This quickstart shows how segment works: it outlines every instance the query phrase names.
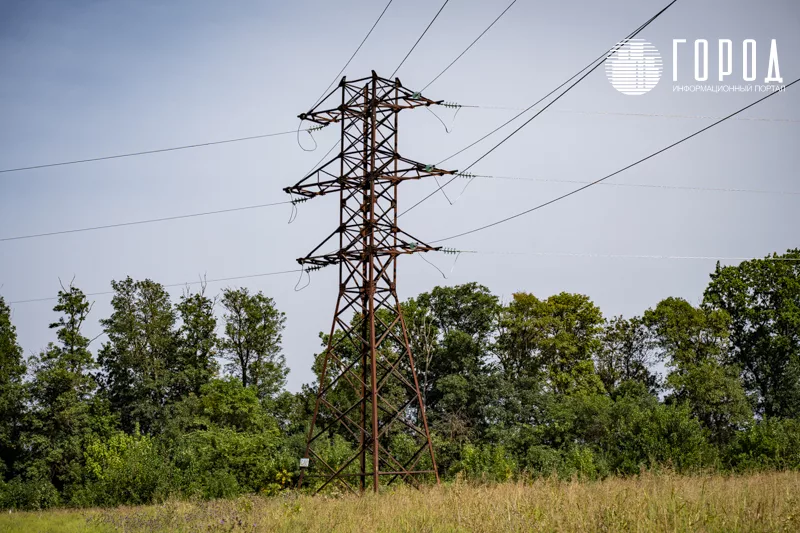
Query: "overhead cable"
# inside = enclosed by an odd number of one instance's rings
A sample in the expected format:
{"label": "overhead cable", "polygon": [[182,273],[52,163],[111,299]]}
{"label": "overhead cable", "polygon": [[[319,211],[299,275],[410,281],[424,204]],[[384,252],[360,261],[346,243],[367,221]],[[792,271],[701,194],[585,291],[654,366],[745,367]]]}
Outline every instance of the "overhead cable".
{"label": "overhead cable", "polygon": [[[591,115],[623,116],[636,117],[661,118],[674,119],[689,119],[712,120],[722,118],[721,116],[668,113],[621,112],[615,111],[598,111],[563,109],[552,109],[551,112],[561,113]],[[510,110],[511,111],[524,111],[525,108],[517,107],[470,105],[460,104],[453,102],[447,102],[446,106],[458,109]],[[786,118],[760,117],[736,117],[735,120],[742,121],[800,123],[800,119]]]}
{"label": "overhead cable", "polygon": [[[279,275],[296,273],[301,271],[301,269],[287,270],[248,275],[211,279],[202,279],[198,281],[185,282],[161,285],[166,288],[169,288],[201,284],[223,282]],[[58,297],[47,297],[45,298],[38,298],[12,301],[8,302],[9,305],[14,304],[21,304],[48,301],[53,301],[58,299]],[[104,291],[100,292],[86,293],[85,297],[115,294],[114,291]]]}
{"label": "overhead cable", "polygon": [[[240,142],[284,135],[295,134],[297,130],[287,131],[244,137],[187,145],[135,152],[84,159],[66,161],[13,168],[4,169],[0,170],[0,173],[8,173],[24,171],[92,162],[131,157],[159,153],[197,148],[230,143]],[[315,126],[301,130],[311,132],[321,129],[322,126]]]}
{"label": "overhead cable", "polygon": [[[599,185],[618,187],[648,188],[655,189],[665,189],[695,191],[712,192],[751,193],[764,194],[787,195],[800,195],[800,191],[792,191],[738,188],[685,186],[658,184],[603,182]],[[488,179],[550,183],[581,184],[587,184],[591,181],[579,180],[504,176],[467,174],[463,177],[471,179]]]}
{"label": "overhead cable", "polygon": [[446,72],[464,55],[495,25],[518,0],[513,0],[489,25],[489,26],[482,31],[461,53],[427,84],[420,91],[424,91],[437,80]]}
{"label": "overhead cable", "polygon": [[436,20],[442,11],[449,1],[450,0],[446,0],[439,9],[423,32],[411,48],[397,67],[388,78],[394,78],[397,73],[425,35]]}
{"label": "overhead cable", "polygon": [[[673,143],[614,172],[558,197],[513,215],[473,229],[468,231],[433,241],[432,243],[442,242],[478,232],[499,225],[527,214],[564,199],[608,179],[673,148],[716,126],[775,95],[779,92],[772,92],[721,119]],[[784,86],[784,90],[799,82],[799,78]]]}
{"label": "overhead cable", "polygon": [[[515,120],[576,78],[579,78],[535,114],[510,134],[464,169],[461,172],[465,172],[471,168],[536,118],[550,106],[567,93],[596,69],[623,44],[634,37],[671,7],[677,0],[672,1],[626,37],[563,83],[535,102],[530,106],[493,130],[472,143],[437,163],[436,167],[479,143]],[[404,215],[426,201],[459,177],[457,174],[399,215]]]}
{"label": "overhead cable", "polygon": [[42,233],[0,238],[0,242],[20,240],[75,233],[130,226],[190,218],[256,209],[288,204],[295,204],[297,200],[293,201],[285,201],[247,206],[211,211],[143,220],[126,222],[82,228],[54,231]]}
{"label": "overhead cable", "polygon": [[349,65],[363,46],[394,0],[389,0],[381,13],[359,45],[339,72],[330,83],[311,107],[312,109],[318,105],[325,97],[327,93],[336,82],[337,84],[345,70]]}

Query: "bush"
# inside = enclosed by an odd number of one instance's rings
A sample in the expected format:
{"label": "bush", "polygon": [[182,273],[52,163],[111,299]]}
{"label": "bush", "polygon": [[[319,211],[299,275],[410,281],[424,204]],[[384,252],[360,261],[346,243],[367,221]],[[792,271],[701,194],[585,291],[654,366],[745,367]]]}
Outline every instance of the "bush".
{"label": "bush", "polygon": [[698,420],[692,415],[688,406],[682,405],[666,405],[648,401],[644,402],[639,398],[624,397],[618,400],[612,410],[612,419],[609,436],[602,445],[611,470],[619,474],[636,474],[643,468],[655,468],[662,464],[681,472],[693,471],[714,464],[717,456],[715,448],[708,442],[706,432]]}
{"label": "bush", "polygon": [[462,449],[460,462],[458,463],[457,472],[462,472],[467,479],[474,481],[508,481],[518,472],[516,463],[510,455],[502,445],[491,445],[475,446],[467,443]]}
{"label": "bush", "polygon": [[608,473],[608,466],[605,459],[588,446],[575,446],[567,451],[564,455],[563,461],[559,473],[562,478],[571,478],[575,477],[582,480],[593,480],[605,477]]}
{"label": "bush", "polygon": [[57,506],[62,502],[58,491],[49,480],[38,478],[24,479],[17,477],[7,482],[0,480],[0,508],[5,509],[30,510],[39,510]]}
{"label": "bush", "polygon": [[97,439],[88,446],[84,454],[86,462],[87,481],[83,491],[74,491],[73,504],[96,505],[143,504],[162,500],[174,491],[173,484],[174,471],[166,455],[160,452],[156,443],[152,437],[138,434],[130,435],[123,432],[117,432],[105,440]]}
{"label": "bush", "polygon": [[800,469],[800,421],[793,419],[764,419],[737,433],[725,453],[725,463],[728,468],[739,471],[774,469]]}
{"label": "bush", "polygon": [[210,498],[236,495],[244,492],[273,491],[280,489],[284,470],[295,470],[296,459],[283,452],[279,433],[275,429],[258,433],[239,433],[229,429],[212,429],[183,435],[175,444],[173,462],[178,472],[180,489],[188,495]]}
{"label": "bush", "polygon": [[558,475],[562,468],[563,459],[560,451],[549,446],[537,445],[529,448],[526,453],[523,460],[523,466],[526,473],[535,477]]}

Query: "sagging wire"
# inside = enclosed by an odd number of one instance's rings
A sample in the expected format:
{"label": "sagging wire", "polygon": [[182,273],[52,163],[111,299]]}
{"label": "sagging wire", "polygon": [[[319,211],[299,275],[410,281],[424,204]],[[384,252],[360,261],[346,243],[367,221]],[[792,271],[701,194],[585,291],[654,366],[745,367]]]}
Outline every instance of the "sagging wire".
{"label": "sagging wire", "polygon": [[469,186],[478,176],[469,172],[461,172],[456,175],[465,178],[468,180],[457,197],[456,196],[456,201],[462,197]]}
{"label": "sagging wire", "polygon": [[290,193],[291,198],[292,198],[290,202],[292,211],[291,211],[289,220],[287,224],[292,224],[296,220],[298,213],[297,204],[305,202],[311,199],[307,197],[295,198],[293,193]]}
{"label": "sagging wire", "polygon": [[464,106],[455,102],[442,102],[438,105],[442,105],[444,107],[456,109],[456,110],[453,116],[452,122],[454,123],[457,116],[460,111]]}
{"label": "sagging wire", "polygon": [[296,133],[296,137],[298,146],[304,151],[311,152],[315,151],[318,147],[316,140],[312,133],[314,131],[319,131],[328,124],[324,124],[310,127],[303,130],[308,133],[314,144],[314,147],[310,149],[305,148],[300,141],[300,133],[303,122],[306,119],[300,119]]}
{"label": "sagging wire", "polygon": [[[438,180],[438,176],[434,174],[432,176],[437,185],[445,197],[451,207],[454,202],[450,200],[448,194],[446,193]],[[431,172],[435,167],[434,165],[426,165],[423,169],[427,172]]]}
{"label": "sagging wire", "polygon": [[[442,192],[448,200],[451,206],[455,204],[463,195],[468,187],[472,182],[476,178],[485,176],[478,175],[468,172],[458,172],[454,175],[457,177],[467,178],[469,180],[467,182],[459,194],[451,201],[444,190],[442,188]],[[438,186],[438,180],[437,183]]]}
{"label": "sagging wire", "polygon": [[[462,106],[454,102],[442,102],[438,104],[448,108],[455,108],[456,110],[453,116],[451,127],[451,129]],[[455,203],[450,198],[439,181],[437,176],[433,175],[435,183],[436,181],[437,188],[444,196],[451,207]],[[453,130],[448,128],[440,117],[428,107],[425,108],[434,115],[444,127],[445,130],[448,134]],[[430,165],[426,167],[426,171],[430,171],[434,166]],[[415,96],[419,94],[415,92]]]}
{"label": "sagging wire", "polygon": [[293,193],[289,193],[291,198],[290,203],[291,207],[290,216],[288,221],[287,224],[292,224],[295,219],[296,219],[297,215],[297,208],[295,204],[295,200],[294,195]]}
{"label": "sagging wire", "polygon": [[449,255],[455,255],[455,258],[451,267],[448,273],[446,274],[437,266],[433,263],[427,260],[424,256],[424,253],[418,256],[427,263],[434,268],[442,275],[444,279],[448,279],[453,273],[459,258],[462,253],[475,253],[477,252],[459,250],[452,248],[448,248],[444,247],[437,251]]}
{"label": "sagging wire", "polygon": [[449,273],[451,276],[456,266],[457,262],[459,258],[462,253],[477,253],[473,251],[458,250],[453,248],[442,247],[439,251],[447,255],[455,255],[455,258]]}
{"label": "sagging wire", "polygon": [[419,257],[424,261],[434,268],[441,274],[444,279],[447,279],[447,275],[438,267],[434,264],[426,259],[424,256],[424,254],[420,254]]}
{"label": "sagging wire", "polygon": [[[294,288],[294,292],[299,292],[303,290],[308,287],[311,283],[311,277],[310,273],[319,270],[324,267],[320,265],[314,265],[310,267],[306,268],[306,264],[301,264],[300,276]],[[303,279],[304,273],[308,281],[301,287],[299,287]]]}
{"label": "sagging wire", "polygon": [[448,108],[452,108],[456,109],[451,121],[449,129],[445,123],[429,106],[424,107],[441,123],[447,134],[451,133],[454,129],[454,124],[457,116],[461,108],[461,106],[457,104],[449,102],[442,102],[438,104]]}

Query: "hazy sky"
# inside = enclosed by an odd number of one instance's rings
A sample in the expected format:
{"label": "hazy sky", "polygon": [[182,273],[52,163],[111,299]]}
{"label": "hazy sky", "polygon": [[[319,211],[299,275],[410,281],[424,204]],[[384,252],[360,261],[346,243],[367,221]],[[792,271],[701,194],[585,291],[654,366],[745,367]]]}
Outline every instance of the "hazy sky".
{"label": "hazy sky", "polygon": [[[295,1],[0,1],[0,169],[290,130],[343,65],[385,5],[385,0]],[[479,174],[571,180],[596,180],[712,122],[708,119],[619,115],[615,113],[721,116],[761,97],[760,93],[676,93],[672,91],[672,39],[687,38],[679,59],[681,80],[692,85],[692,41],[709,39],[710,83],[716,83],[718,38],[734,42],[733,84],[741,84],[741,41],[757,40],[757,76],[763,83],[771,38],[778,41],[781,74],[786,84],[800,75],[800,3],[795,0],[681,0],[640,35],[657,46],[664,60],[664,75],[654,90],[642,96],[622,95],[611,86],[601,68],[472,170]],[[338,132],[331,128],[316,135],[320,150],[304,153],[292,135],[197,149],[0,175],[0,238],[286,200],[282,187],[295,183],[335,141]],[[60,279],[74,282],[86,292],[108,291],[110,280],[148,277],[166,284],[292,269],[337,224],[336,199],[328,197],[301,204],[296,222],[288,226],[289,206],[27,240],[0,242],[0,291],[8,301],[56,296]],[[446,244],[457,248],[484,251],[752,257],[800,246],[800,195],[785,195],[598,186],[514,221]],[[660,10],[667,0],[559,1],[519,0],[495,27],[424,94],[431,98],[481,106],[527,107]],[[698,303],[715,261],[587,257],[464,254],[448,280],[418,257],[400,258],[399,292],[403,300],[438,285],[478,281],[506,299],[516,290],[544,297],[562,291],[586,293],[609,315],[636,315],[670,294]],[[611,180],[618,183],[800,191],[800,84],[746,112],[745,117],[793,119],[789,121],[732,120]],[[476,179],[453,207],[439,194],[402,219],[401,227],[422,240],[435,240],[515,213],[576,188],[577,184]],[[292,391],[311,379],[310,362],[319,348],[318,331],[328,330],[336,298],[336,271],[332,267],[314,274],[310,287],[295,293],[296,274],[236,281],[273,297],[288,317],[284,341]],[[502,11],[509,1],[452,0],[398,74],[408,88],[423,87]],[[401,114],[400,154],[424,162],[439,161],[514,115],[513,110],[462,109],[450,134],[424,109]],[[391,73],[441,5],[439,1],[396,0],[345,74],[351,77]],[[13,305],[13,319],[26,352],[38,351],[52,338],[53,301]],[[404,184],[399,197],[401,210],[435,189],[433,181]],[[97,320],[110,314],[110,296],[97,296],[86,335],[93,337],[101,332]],[[488,141],[447,162],[450,168],[464,168],[494,143]],[[453,257],[434,253],[427,258],[448,272]],[[210,284],[208,291],[215,295],[225,284]],[[457,197],[463,184],[448,189]],[[439,110],[447,122],[453,111]]]}

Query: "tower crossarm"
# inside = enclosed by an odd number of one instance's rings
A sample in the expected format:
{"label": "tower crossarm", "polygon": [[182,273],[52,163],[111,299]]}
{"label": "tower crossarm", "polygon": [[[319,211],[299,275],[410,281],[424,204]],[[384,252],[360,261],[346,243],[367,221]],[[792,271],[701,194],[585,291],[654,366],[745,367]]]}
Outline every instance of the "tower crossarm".
{"label": "tower crossarm", "polygon": [[[429,177],[451,175],[458,171],[441,169],[435,166],[417,162],[403,157],[396,154],[384,160],[374,172],[365,173],[361,167],[353,166],[346,170],[344,174],[339,175],[340,167],[338,163],[344,157],[340,154],[310,173],[293,186],[284,188],[284,192],[308,198],[325,195],[332,192],[361,187],[368,180],[372,179],[393,182]],[[392,164],[398,162],[397,168]]]}
{"label": "tower crossarm", "polygon": [[398,240],[397,244],[386,244],[363,249],[353,246],[349,246],[338,251],[316,255],[311,255],[316,253],[317,249],[321,248],[324,242],[308,255],[296,261],[301,265],[311,265],[323,267],[344,262],[354,263],[365,259],[371,256],[379,257],[390,256],[394,257],[416,253],[438,251],[442,249],[412,240]]}
{"label": "tower crossarm", "polygon": [[[443,100],[432,100],[416,92],[404,87],[399,79],[391,80],[378,76],[373,72],[373,76],[349,81],[344,76],[338,86],[313,108],[307,112],[299,114],[298,118],[323,125],[339,122],[346,118],[355,118],[368,115],[373,108],[387,109],[397,111],[419,107],[441,104]],[[376,89],[374,97],[364,99],[362,91],[365,83],[374,81]],[[339,105],[332,105],[330,99],[344,90],[345,101]]]}

